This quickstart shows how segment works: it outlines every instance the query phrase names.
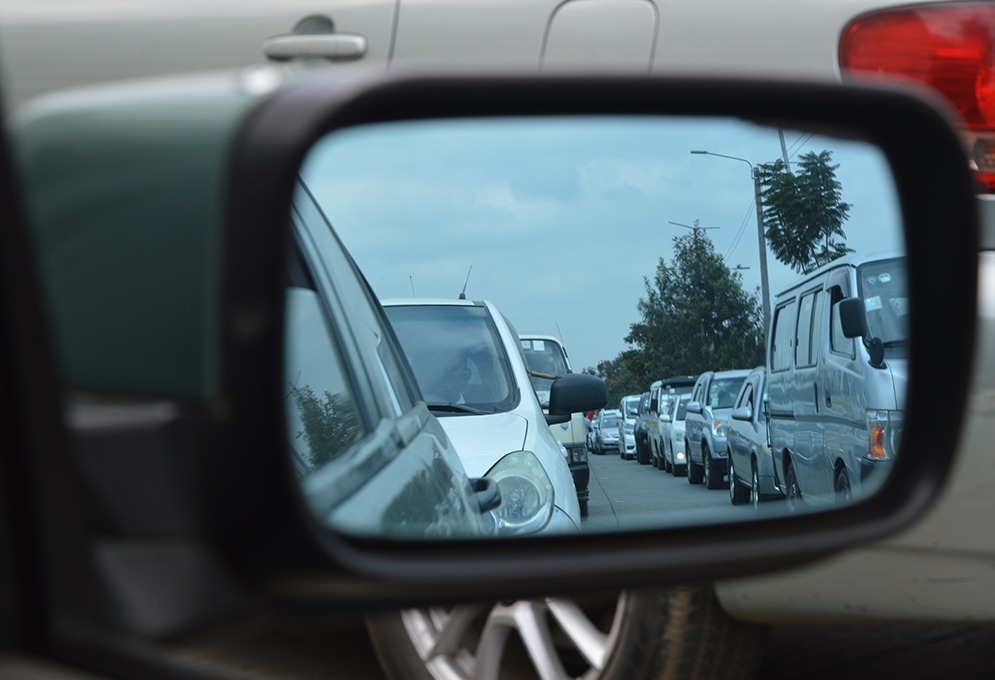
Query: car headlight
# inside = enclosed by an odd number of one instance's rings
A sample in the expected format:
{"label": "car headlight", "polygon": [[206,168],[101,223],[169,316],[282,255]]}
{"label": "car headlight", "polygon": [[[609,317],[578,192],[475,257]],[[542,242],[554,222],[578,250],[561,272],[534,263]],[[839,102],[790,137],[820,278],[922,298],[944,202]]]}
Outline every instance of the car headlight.
{"label": "car headlight", "polygon": [[713,419],[711,426],[712,435],[716,437],[724,437],[726,433],[726,426],[725,421],[717,419]]}
{"label": "car headlight", "polygon": [[498,535],[524,534],[538,532],[549,522],[553,512],[554,492],[552,484],[541,463],[533,453],[528,451],[517,451],[505,455],[484,475],[494,480],[498,485],[501,495],[501,504],[491,511],[497,523]]}

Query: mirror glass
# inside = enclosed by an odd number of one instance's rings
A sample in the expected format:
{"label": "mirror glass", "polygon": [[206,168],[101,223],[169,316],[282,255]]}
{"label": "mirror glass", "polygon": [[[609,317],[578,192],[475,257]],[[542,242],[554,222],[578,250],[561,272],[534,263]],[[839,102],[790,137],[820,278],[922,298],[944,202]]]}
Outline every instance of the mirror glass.
{"label": "mirror glass", "polygon": [[[464,119],[385,123],[336,131],[314,147],[302,168],[292,216],[294,245],[288,286],[287,387],[288,438],[306,498],[317,515],[341,531],[408,539],[615,531],[747,520],[763,515],[821,511],[872,495],[892,466],[902,429],[906,372],[908,313],[902,218],[891,171],[880,149],[845,130],[838,136],[797,123],[774,127],[734,118],[581,116]],[[602,380],[609,396],[603,407],[590,401]],[[565,403],[576,413],[549,413]]]}

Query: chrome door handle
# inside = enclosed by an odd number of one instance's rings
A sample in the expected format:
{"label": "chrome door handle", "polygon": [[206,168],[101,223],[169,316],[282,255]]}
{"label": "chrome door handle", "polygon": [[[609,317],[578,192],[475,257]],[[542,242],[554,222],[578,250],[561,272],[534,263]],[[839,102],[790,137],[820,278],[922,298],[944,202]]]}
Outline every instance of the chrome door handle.
{"label": "chrome door handle", "polygon": [[278,61],[287,61],[298,58],[322,58],[334,61],[345,61],[356,60],[365,55],[367,48],[367,41],[364,36],[344,33],[333,33],[329,34],[288,34],[267,39],[263,43],[263,51],[268,58]]}

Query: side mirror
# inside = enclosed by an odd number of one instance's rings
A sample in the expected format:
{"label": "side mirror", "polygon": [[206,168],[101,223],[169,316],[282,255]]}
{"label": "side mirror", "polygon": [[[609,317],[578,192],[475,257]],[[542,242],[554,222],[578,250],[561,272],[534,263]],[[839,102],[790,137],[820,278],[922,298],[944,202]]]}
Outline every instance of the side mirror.
{"label": "side mirror", "polygon": [[688,401],[686,408],[687,412],[698,414],[701,414],[703,410],[701,403],[697,401]]}
{"label": "side mirror", "polygon": [[863,338],[869,335],[869,331],[864,306],[864,302],[859,298],[852,297],[841,300],[838,304],[841,324],[844,337],[849,338]]}
{"label": "side mirror", "polygon": [[667,423],[671,423],[672,421],[671,416],[668,414],[664,414],[660,416],[661,423],[662,422]]}
{"label": "side mirror", "polygon": [[608,398],[606,383],[599,378],[587,374],[571,373],[560,377],[554,380],[550,388],[549,409],[549,416],[560,416],[566,418],[556,422],[566,422],[572,413],[601,409],[607,404]]}
{"label": "side mirror", "polygon": [[731,418],[736,420],[748,422],[752,420],[752,413],[749,407],[744,406],[735,409],[730,413]]}

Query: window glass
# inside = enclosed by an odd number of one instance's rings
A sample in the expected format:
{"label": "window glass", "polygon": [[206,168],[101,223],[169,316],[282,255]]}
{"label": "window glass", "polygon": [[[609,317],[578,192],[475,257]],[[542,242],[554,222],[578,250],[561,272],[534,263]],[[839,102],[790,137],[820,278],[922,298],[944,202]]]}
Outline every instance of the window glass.
{"label": "window glass", "polygon": [[709,386],[708,405],[714,409],[728,409],[733,407],[743,382],[743,377],[731,378],[713,379]]}
{"label": "window glass", "polygon": [[287,288],[286,363],[287,386],[285,391],[290,446],[298,473],[304,476],[344,454],[366,434],[340,355],[315,291],[299,287]]}
{"label": "window glass", "polygon": [[429,406],[466,405],[488,413],[508,411],[517,406],[518,396],[505,349],[486,308],[478,306],[450,305],[403,305],[387,307],[386,311],[414,373],[418,384]]}
{"label": "window glass", "polygon": [[795,349],[795,365],[799,367],[811,366],[815,364],[817,354],[815,349],[816,341],[813,332],[815,328],[815,313],[818,290],[802,296],[799,307],[797,330],[797,343]]}
{"label": "window glass", "polygon": [[871,336],[879,338],[886,348],[903,347],[908,345],[908,302],[906,261],[904,257],[865,264],[858,269],[858,291],[864,301],[868,326]]}
{"label": "window glass", "polygon": [[844,298],[843,292],[841,286],[835,286],[829,289],[831,309],[830,344],[830,348],[832,352],[853,358],[856,356],[855,349],[855,340],[844,336],[842,328],[839,304]]}
{"label": "window glass", "polygon": [[772,371],[787,370],[791,365],[792,346],[795,304],[792,300],[792,302],[776,309],[773,327],[773,340],[771,348],[770,366]]}

